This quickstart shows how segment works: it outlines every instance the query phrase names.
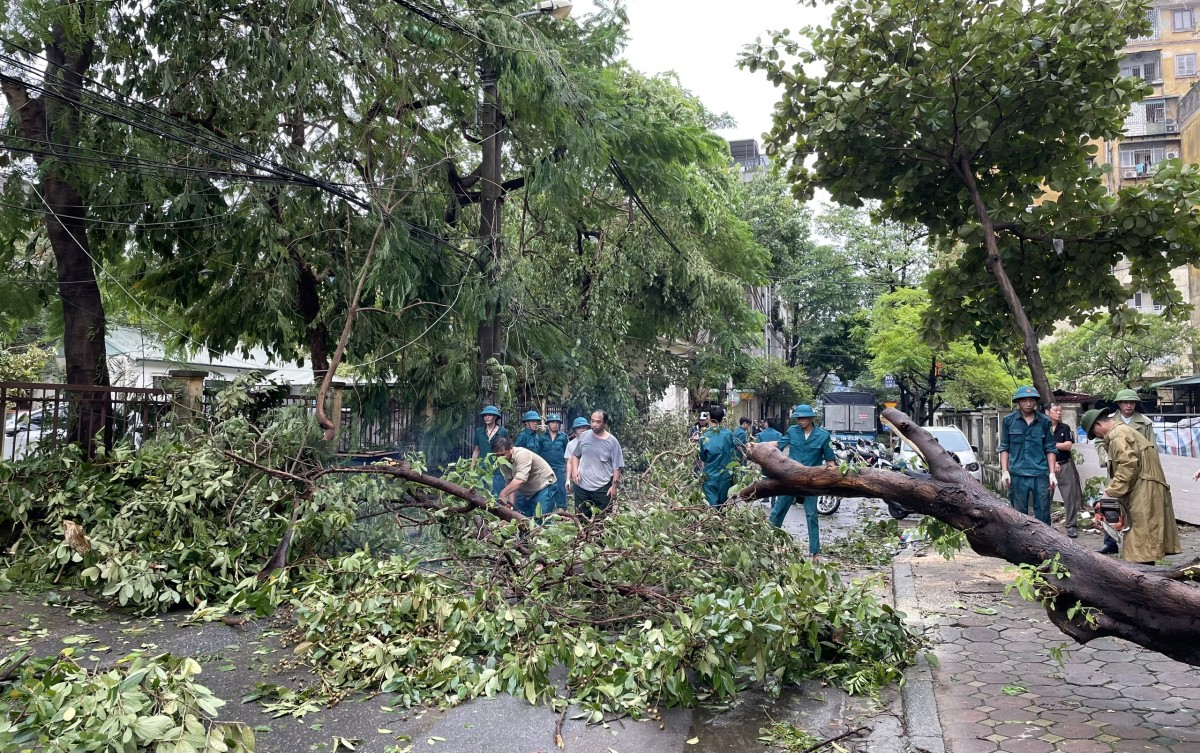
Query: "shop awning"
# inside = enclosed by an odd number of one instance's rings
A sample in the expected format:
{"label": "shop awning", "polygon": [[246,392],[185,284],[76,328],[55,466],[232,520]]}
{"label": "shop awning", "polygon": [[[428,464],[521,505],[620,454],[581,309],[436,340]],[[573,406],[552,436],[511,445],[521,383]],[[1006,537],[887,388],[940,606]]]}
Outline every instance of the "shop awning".
{"label": "shop awning", "polygon": [[1180,377],[1162,381],[1149,385],[1150,388],[1172,388],[1190,386],[1200,386],[1200,375],[1189,375],[1191,376]]}

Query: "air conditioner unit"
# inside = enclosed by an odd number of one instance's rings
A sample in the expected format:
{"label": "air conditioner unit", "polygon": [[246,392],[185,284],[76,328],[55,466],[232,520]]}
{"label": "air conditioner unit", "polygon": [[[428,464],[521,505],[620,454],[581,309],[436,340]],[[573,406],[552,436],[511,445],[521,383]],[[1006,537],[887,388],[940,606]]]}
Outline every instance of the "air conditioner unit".
{"label": "air conditioner unit", "polygon": [[1177,159],[1181,156],[1178,151],[1168,151],[1164,153],[1165,159]]}
{"label": "air conditioner unit", "polygon": [[1139,177],[1139,172],[1135,169],[1126,169],[1122,171],[1122,179],[1135,179]]}
{"label": "air conditioner unit", "polygon": [[1165,122],[1165,133],[1178,133],[1179,129],[1178,124],[1172,121]]}

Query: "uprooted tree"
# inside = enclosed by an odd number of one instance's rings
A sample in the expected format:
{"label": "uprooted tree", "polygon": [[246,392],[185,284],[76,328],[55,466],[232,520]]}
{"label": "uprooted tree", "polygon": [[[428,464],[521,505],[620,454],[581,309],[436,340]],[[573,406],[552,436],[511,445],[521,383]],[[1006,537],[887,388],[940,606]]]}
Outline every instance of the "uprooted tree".
{"label": "uprooted tree", "polygon": [[1067,635],[1082,644],[1104,636],[1119,637],[1183,662],[1200,666],[1200,589],[1182,581],[1200,577],[1199,560],[1177,568],[1146,566],[1110,559],[1077,543],[1031,517],[1022,514],[986,490],[931,435],[898,410],[888,409],[882,414],[925,458],[933,478],[921,480],[900,474],[869,469],[846,475],[836,468],[811,468],[796,464],[770,445],[753,445],[748,457],[761,464],[768,478],[740,492],[743,498],[759,498],[787,494],[833,493],[882,498],[900,503],[962,531],[973,550],[982,555],[1042,568],[1038,594],[1046,608],[1049,619]]}

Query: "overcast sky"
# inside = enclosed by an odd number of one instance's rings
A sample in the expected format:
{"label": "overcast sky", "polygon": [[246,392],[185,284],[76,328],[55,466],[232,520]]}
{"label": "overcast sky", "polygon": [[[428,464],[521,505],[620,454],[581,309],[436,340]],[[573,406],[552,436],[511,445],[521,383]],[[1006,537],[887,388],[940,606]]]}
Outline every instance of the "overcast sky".
{"label": "overcast sky", "polygon": [[[737,59],[744,46],[760,36],[766,41],[769,31],[787,28],[793,31],[807,25],[825,23],[829,14],[827,7],[815,9],[800,5],[796,0],[627,0],[630,42],[624,55],[634,67],[646,73],[676,72],[685,88],[697,95],[711,111],[732,115],[738,127],[718,132],[727,139],[754,138],[762,142],[762,134],[770,130],[772,110],[780,92],[759,72],[754,74],[737,68]],[[586,14],[595,8],[591,0],[576,0],[575,13]]]}

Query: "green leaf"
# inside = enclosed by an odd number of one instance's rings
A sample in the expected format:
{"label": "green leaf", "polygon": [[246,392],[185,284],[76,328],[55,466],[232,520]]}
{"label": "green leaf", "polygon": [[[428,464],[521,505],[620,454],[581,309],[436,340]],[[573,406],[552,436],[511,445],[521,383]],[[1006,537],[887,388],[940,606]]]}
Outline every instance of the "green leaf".
{"label": "green leaf", "polygon": [[164,739],[168,734],[176,728],[176,722],[170,717],[162,714],[146,717],[139,717],[132,725],[133,731],[142,739],[148,741],[155,741]]}

